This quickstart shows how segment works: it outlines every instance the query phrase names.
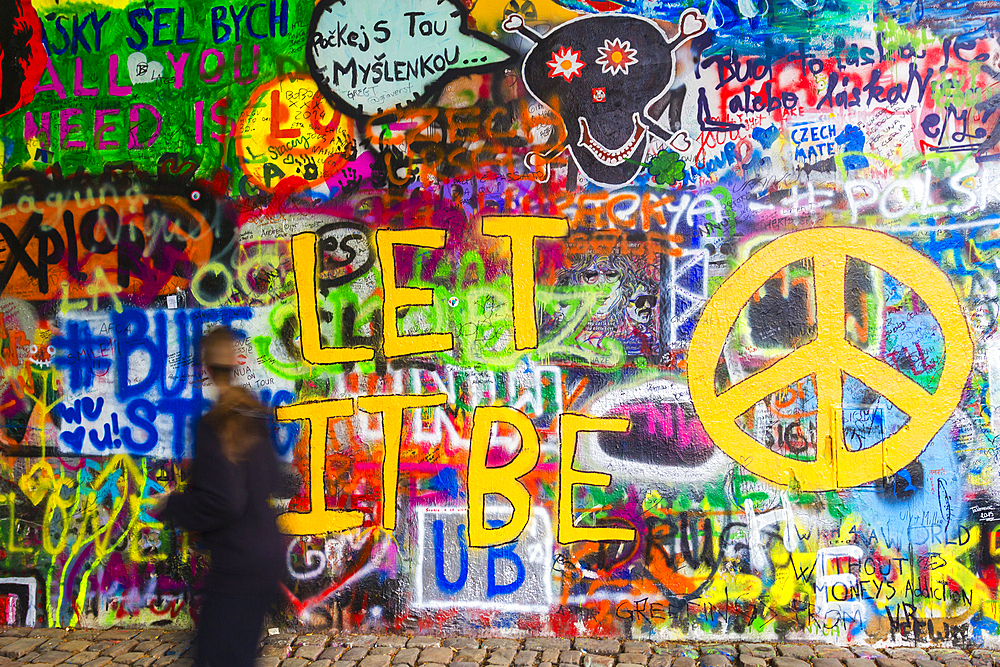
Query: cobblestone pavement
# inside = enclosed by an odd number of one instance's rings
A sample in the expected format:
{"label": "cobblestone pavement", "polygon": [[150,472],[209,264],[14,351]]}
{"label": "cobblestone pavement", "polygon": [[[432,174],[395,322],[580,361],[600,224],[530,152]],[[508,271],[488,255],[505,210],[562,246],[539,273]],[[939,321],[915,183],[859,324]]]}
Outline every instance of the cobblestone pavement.
{"label": "cobblestone pavement", "polygon": [[[974,649],[891,647],[878,650],[868,646],[841,647],[823,644],[690,644],[584,638],[528,638],[524,639],[451,637],[300,634],[276,634],[264,637],[256,667],[1000,667],[1000,651]],[[55,629],[0,628],[0,667],[23,664],[42,665],[80,665],[90,667],[130,665],[134,667],[187,667],[193,664],[192,633],[154,629],[69,630]]]}

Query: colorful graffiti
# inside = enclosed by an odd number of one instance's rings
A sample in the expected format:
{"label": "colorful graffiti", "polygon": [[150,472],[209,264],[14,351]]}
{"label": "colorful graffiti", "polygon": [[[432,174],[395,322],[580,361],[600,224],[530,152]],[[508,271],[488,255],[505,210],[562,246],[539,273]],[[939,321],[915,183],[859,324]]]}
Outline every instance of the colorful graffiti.
{"label": "colorful graffiti", "polygon": [[221,323],[242,332],[236,377],[274,411],[273,435],[293,488],[274,503],[289,543],[277,625],[364,632],[522,633],[656,638],[772,638],[997,645],[1000,638],[1000,383],[1000,25],[977,3],[825,1],[641,3],[540,0],[170,2],[3,0],[0,22],[0,623],[96,626],[197,623],[206,560],[196,538],[147,514],[151,496],[186,480],[196,425],[217,391],[200,365],[200,336]]}

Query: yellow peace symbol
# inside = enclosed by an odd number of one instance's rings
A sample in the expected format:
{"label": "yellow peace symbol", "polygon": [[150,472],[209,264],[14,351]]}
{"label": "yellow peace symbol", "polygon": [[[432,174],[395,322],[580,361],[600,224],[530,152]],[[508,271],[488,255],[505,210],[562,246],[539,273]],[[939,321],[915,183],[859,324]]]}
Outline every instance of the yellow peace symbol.
{"label": "yellow peace symbol", "polygon": [[[972,365],[973,346],[959,303],[949,280],[932,261],[893,237],[873,231],[853,228],[808,229],[782,236],[755,253],[721,285],[708,303],[691,340],[687,369],[690,393],[698,414],[713,442],[751,472],[779,484],[797,483],[803,491],[820,491],[857,486],[897,472],[915,458],[950,417],[957,406]],[[944,339],[945,363],[936,391],[932,393],[892,367],[853,346],[845,337],[845,276],[848,258],[855,258],[881,269],[913,289],[925,302],[941,328]],[[715,380],[716,369],[728,335],[746,303],[764,283],[785,266],[803,259],[813,259],[818,330],[815,339],[717,395]],[[737,426],[737,418],[770,394],[810,375],[815,376],[818,405],[815,461],[792,460],[765,447]],[[843,443],[842,403],[844,374],[852,376],[886,398],[910,417],[903,427],[876,446],[850,452]]]}

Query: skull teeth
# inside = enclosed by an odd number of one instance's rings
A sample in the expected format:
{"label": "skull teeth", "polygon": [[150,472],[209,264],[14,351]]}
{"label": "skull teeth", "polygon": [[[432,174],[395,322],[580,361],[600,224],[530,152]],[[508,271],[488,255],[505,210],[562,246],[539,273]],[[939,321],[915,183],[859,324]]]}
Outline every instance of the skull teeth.
{"label": "skull teeth", "polygon": [[592,137],[587,119],[582,116],[578,118],[581,134],[577,145],[585,148],[589,151],[600,161],[609,166],[619,166],[635,150],[647,130],[639,121],[639,116],[636,112],[633,116],[634,129],[631,136],[627,142],[619,148],[615,149],[608,148]]}

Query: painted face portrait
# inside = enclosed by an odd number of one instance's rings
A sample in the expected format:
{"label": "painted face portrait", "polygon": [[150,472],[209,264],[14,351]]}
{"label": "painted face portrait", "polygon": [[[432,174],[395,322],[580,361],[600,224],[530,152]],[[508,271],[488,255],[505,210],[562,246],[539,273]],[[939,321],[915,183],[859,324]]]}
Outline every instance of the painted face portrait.
{"label": "painted face portrait", "polygon": [[620,283],[622,278],[620,270],[612,265],[608,260],[602,259],[583,271],[581,275],[581,283],[591,285],[601,285],[605,284],[616,285]]}
{"label": "painted face portrait", "polygon": [[0,5],[0,116],[5,115],[32,101],[36,87],[46,62],[46,54],[42,44],[42,29],[37,15],[29,0],[1,0]]}
{"label": "painted face portrait", "polygon": [[657,295],[650,289],[642,284],[634,289],[625,310],[626,315],[631,322],[638,324],[647,325],[652,321],[657,301]]}

